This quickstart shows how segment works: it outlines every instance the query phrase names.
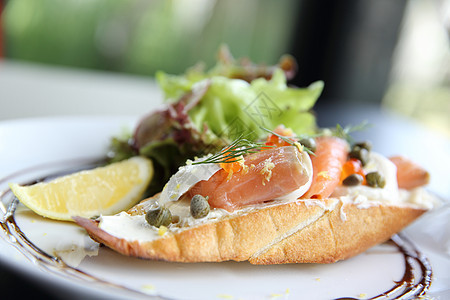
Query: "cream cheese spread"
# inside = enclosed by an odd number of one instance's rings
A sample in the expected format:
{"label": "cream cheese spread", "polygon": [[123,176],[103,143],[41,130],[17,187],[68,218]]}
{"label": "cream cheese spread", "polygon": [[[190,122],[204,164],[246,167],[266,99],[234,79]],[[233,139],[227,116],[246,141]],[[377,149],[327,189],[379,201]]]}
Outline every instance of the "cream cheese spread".
{"label": "cream cheese spread", "polygon": [[394,203],[399,201],[399,192],[396,175],[397,171],[396,166],[387,158],[375,152],[370,152],[369,161],[364,168],[365,173],[376,171],[380,173],[385,179],[386,183],[384,188],[376,188],[364,185],[350,186],[341,185],[337,187],[331,196],[338,198],[345,202],[350,202],[359,204],[362,208],[367,205],[370,206],[375,202],[387,202]]}
{"label": "cream cheese spread", "polygon": [[[382,204],[397,205],[413,205],[428,209],[433,207],[433,197],[422,188],[417,188],[410,191],[399,189],[397,184],[396,167],[389,159],[375,152],[371,152],[368,164],[364,168],[365,172],[377,171],[385,177],[386,183],[384,188],[375,188],[362,185],[349,187],[345,186],[338,186],[330,198],[335,198],[345,203],[356,204],[358,208],[363,209]],[[213,208],[205,218],[195,219],[190,215],[189,201],[181,199],[177,201],[172,201],[167,198],[161,199],[164,193],[147,204],[145,210],[159,206],[163,202],[170,210],[172,214],[180,217],[180,222],[168,226],[168,230],[165,234],[171,234],[206,223],[218,221],[228,217],[244,215],[253,211],[275,205],[282,205],[295,201],[309,189],[312,179],[312,165],[309,158],[304,160],[305,164],[305,171],[311,177],[306,185],[291,193],[267,203],[246,206],[231,213],[223,209]],[[123,212],[113,216],[100,216],[99,228],[117,237],[132,241],[137,240],[141,242],[150,241],[162,237],[157,228],[150,225],[146,222],[144,214],[133,215]],[[303,199],[299,200],[309,206],[319,206],[327,211],[335,207],[326,207],[323,201],[315,199]],[[341,220],[346,221],[345,205],[342,205],[340,212]],[[211,176],[211,172],[206,172],[204,177]],[[190,187],[184,187],[180,190],[186,190]],[[176,187],[177,183],[171,183]],[[309,156],[304,152],[302,155]],[[191,185],[196,183],[191,181]]]}
{"label": "cream cheese spread", "polygon": [[[217,164],[206,164],[202,165],[192,164],[192,161],[188,161],[186,165],[179,168],[178,172],[171,177],[161,193],[159,200],[159,204],[163,205],[171,201],[176,201],[194,185],[200,181],[204,180],[208,180],[213,174],[217,172],[220,168]],[[197,160],[194,162],[200,162],[208,158],[208,156]]]}
{"label": "cream cheese spread", "polygon": [[[100,216],[99,228],[116,237],[131,241],[148,242],[161,237],[157,228],[148,224],[144,214],[136,215],[131,215],[125,212],[120,213],[112,216]],[[177,224],[172,224],[168,226],[168,231],[164,234],[170,234],[177,233],[190,228],[204,224],[222,220],[228,218],[245,215],[254,211],[273,206],[282,205],[292,202],[297,201],[297,199],[285,199],[283,200],[275,201],[247,206],[243,208],[230,212],[223,209],[212,208],[210,212],[205,218],[195,219],[189,214],[189,204],[185,201],[180,201],[175,205],[170,207],[171,212],[180,216],[181,221]],[[297,203],[303,202],[308,206],[319,206],[325,210],[333,210],[338,201],[332,203],[327,205],[322,201],[315,199],[301,199]]]}
{"label": "cream cheese spread", "polygon": [[341,185],[337,187],[331,196],[339,199],[345,203],[350,203],[357,204],[358,208],[364,209],[375,205],[379,205],[384,203],[392,205],[406,205],[411,204],[426,208],[432,207],[431,197],[426,196],[426,191],[422,188],[418,188],[412,191],[403,190],[398,188],[397,177],[397,169],[394,163],[382,155],[372,151],[369,156],[369,161],[364,168],[365,173],[376,171],[380,173],[385,179],[386,183],[384,188],[375,188],[364,185],[352,186],[347,186]]}

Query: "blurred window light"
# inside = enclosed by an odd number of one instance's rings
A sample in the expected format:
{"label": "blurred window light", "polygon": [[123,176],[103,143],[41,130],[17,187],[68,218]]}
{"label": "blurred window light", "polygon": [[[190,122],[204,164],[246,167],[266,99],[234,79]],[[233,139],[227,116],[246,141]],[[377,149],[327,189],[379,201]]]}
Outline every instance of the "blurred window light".
{"label": "blurred window light", "polygon": [[202,31],[202,30],[210,20],[213,14],[213,10],[217,2],[213,0],[179,0],[176,5],[173,6],[173,10],[174,18],[179,28],[184,28],[188,32],[197,33]]}
{"label": "blurred window light", "polygon": [[409,0],[406,10],[403,27],[395,54],[391,75],[391,84],[382,102],[387,107],[411,117],[450,135],[450,53],[449,48],[450,26],[450,1],[416,0]]}

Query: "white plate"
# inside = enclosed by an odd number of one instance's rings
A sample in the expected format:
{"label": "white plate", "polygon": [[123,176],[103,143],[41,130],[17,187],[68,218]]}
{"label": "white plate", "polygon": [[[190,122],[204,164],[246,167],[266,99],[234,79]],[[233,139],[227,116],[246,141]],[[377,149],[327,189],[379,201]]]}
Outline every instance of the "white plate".
{"label": "white plate", "polygon": [[[119,298],[159,297],[173,299],[328,299],[344,297],[370,298],[389,290],[402,278],[405,269],[403,256],[394,245],[386,244],[375,247],[352,259],[328,265],[302,264],[262,266],[231,262],[221,263],[184,264],[148,261],[122,256],[104,247],[98,248],[98,255],[88,256],[97,252],[97,244],[91,241],[82,229],[72,223],[52,221],[39,217],[19,204],[15,214],[17,229],[24,233],[22,238],[8,222],[0,233],[0,258],[2,263],[11,265],[28,276],[44,281],[50,290],[68,289],[80,296]],[[138,118],[132,117],[70,117],[21,120],[0,123],[0,191],[7,191],[7,182],[25,183],[47,175],[82,167],[105,154],[110,137],[121,132],[124,127],[133,128]],[[443,299],[450,296],[450,208],[448,204],[442,208],[425,216],[406,230],[404,234],[425,256],[431,264],[433,273],[431,287],[427,295]],[[2,195],[5,202],[12,199],[11,193]],[[418,265],[413,263],[415,270],[419,269]],[[38,255],[39,249],[45,255]]]}

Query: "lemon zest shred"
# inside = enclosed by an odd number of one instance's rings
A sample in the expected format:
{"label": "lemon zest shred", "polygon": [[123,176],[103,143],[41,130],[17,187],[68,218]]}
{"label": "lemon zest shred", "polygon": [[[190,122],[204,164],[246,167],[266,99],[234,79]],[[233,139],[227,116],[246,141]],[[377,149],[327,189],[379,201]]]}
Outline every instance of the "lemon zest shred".
{"label": "lemon zest shred", "polygon": [[317,176],[319,176],[323,178],[328,180],[332,180],[332,178],[328,173],[328,171],[323,171],[319,172]]}
{"label": "lemon zest shred", "polygon": [[227,181],[230,181],[232,177],[233,173],[233,170],[229,170],[227,177]]}
{"label": "lemon zest shred", "polygon": [[239,155],[238,163],[241,167],[242,169],[245,165],[245,160],[242,154],[240,157]]}
{"label": "lemon zest shred", "polygon": [[300,153],[302,153],[304,149],[304,146],[298,142],[295,142],[294,144]]}
{"label": "lemon zest shred", "polygon": [[244,175],[248,173],[249,169],[248,165],[246,165],[244,164],[241,173],[242,171],[242,175]]}
{"label": "lemon zest shred", "polygon": [[167,232],[168,228],[166,226],[162,225],[161,225],[158,230],[158,235],[161,236],[162,236]]}
{"label": "lemon zest shred", "polygon": [[264,176],[263,181],[262,179],[262,184],[265,185],[265,181],[269,182],[271,178],[272,174],[272,170],[275,166],[276,165],[272,162],[271,158],[269,158],[264,161],[264,167],[261,169],[260,174]]}

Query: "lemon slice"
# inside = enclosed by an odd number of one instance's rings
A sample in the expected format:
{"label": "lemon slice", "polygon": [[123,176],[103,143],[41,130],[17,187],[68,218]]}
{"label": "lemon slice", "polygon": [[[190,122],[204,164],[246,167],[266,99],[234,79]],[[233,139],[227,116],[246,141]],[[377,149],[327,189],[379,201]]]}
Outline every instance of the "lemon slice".
{"label": "lemon slice", "polygon": [[11,190],[22,203],[39,215],[53,219],[71,221],[72,216],[92,217],[102,215],[114,214],[127,209],[134,205],[141,198],[153,175],[153,166],[151,161],[143,157],[134,157],[126,160],[90,170],[86,170],[58,178],[49,182],[43,182],[28,186],[21,186],[17,184],[9,184]]}

